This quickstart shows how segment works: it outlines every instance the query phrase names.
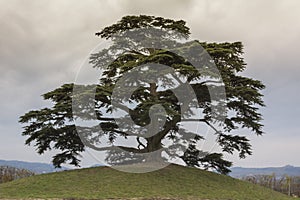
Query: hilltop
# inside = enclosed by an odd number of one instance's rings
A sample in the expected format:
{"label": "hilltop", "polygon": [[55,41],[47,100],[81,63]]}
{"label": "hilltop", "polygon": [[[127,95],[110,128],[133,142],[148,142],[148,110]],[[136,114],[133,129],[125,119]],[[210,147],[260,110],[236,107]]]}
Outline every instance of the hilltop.
{"label": "hilltop", "polygon": [[166,168],[153,172],[137,174],[121,172],[108,167],[99,167],[37,175],[30,177],[3,184],[0,184],[0,198],[18,198],[22,199],[29,198],[61,198],[88,199],[121,199],[140,198],[151,199],[156,198],[191,199],[214,199],[233,200],[237,199],[250,200],[262,199],[283,200],[294,199],[271,190],[223,175],[216,174],[212,172],[172,164]]}

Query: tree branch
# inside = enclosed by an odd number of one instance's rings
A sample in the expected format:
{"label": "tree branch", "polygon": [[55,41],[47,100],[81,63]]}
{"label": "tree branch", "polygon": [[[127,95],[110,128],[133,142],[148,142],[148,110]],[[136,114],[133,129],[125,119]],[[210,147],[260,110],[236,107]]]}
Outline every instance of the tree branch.
{"label": "tree branch", "polygon": [[172,74],[171,74],[174,79],[179,83],[180,83],[181,86],[183,83],[180,79]]}
{"label": "tree branch", "polygon": [[181,122],[204,122],[210,127],[217,133],[220,133],[220,131],[218,130],[211,124],[206,120],[204,119],[182,119]]}
{"label": "tree branch", "polygon": [[98,120],[107,121],[114,121],[116,119],[114,118],[107,118],[101,117],[97,117]]}
{"label": "tree branch", "polygon": [[139,143],[138,148],[139,150],[141,145],[145,150],[146,146],[140,141],[140,137],[138,137],[136,138],[138,143]]}
{"label": "tree branch", "polygon": [[101,147],[97,147],[92,144],[89,143],[89,142],[85,142],[87,143],[84,143],[84,145],[97,151],[105,151],[112,150],[118,148],[128,152],[137,153],[147,153],[147,149],[138,149],[131,147],[121,146],[117,146]]}
{"label": "tree branch", "polygon": [[130,109],[126,106],[119,103],[118,104],[114,104],[114,106],[126,112],[126,113],[130,113],[128,112],[132,109]]}
{"label": "tree branch", "polygon": [[200,83],[197,84],[202,85],[203,85],[207,83],[222,83],[222,81],[218,81],[209,80],[205,81],[204,81]]}

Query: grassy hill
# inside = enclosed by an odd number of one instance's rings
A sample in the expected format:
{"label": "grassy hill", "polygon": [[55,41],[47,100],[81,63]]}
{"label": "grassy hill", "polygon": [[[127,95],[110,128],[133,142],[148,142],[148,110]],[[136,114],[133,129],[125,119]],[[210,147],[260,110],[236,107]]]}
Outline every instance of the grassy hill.
{"label": "grassy hill", "polygon": [[118,199],[141,198],[149,199],[154,198],[199,199],[213,199],[234,200],[238,199],[245,200],[267,199],[278,200],[293,199],[279,193],[226,176],[193,168],[189,168],[177,165],[171,165],[158,171],[147,173],[138,174],[126,173],[115,170],[108,167],[99,167],[38,175],[3,184],[0,184],[0,198],[73,198],[77,199],[81,198],[88,199]]}

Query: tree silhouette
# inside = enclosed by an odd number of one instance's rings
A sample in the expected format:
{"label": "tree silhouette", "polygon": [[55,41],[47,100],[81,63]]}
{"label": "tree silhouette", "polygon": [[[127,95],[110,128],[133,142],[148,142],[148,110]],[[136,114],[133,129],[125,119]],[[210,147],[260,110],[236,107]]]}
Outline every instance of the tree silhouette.
{"label": "tree silhouette", "polygon": [[[53,101],[54,107],[31,111],[20,117],[20,123],[27,123],[22,134],[27,137],[26,144],[36,143],[37,152],[41,154],[48,150],[57,149],[62,151],[53,157],[53,164],[58,167],[62,164],[68,162],[74,165],[80,165],[79,155],[88,148],[107,153],[106,161],[113,165],[149,162],[164,162],[171,159],[180,158],[188,165],[209,169],[213,168],[221,173],[228,173],[231,162],[224,160],[222,153],[205,151],[199,147],[199,141],[205,140],[204,131],[196,133],[185,128],[183,124],[192,123],[196,125],[200,123],[204,124],[216,135],[216,142],[223,152],[232,154],[237,151],[242,159],[251,154],[251,145],[245,136],[233,135],[232,131],[242,128],[246,128],[258,135],[262,135],[261,115],[258,111],[258,106],[264,106],[260,90],[265,87],[260,81],[239,75],[245,69],[246,65],[242,57],[243,47],[240,42],[228,43],[202,43],[196,40],[192,41],[186,41],[190,34],[189,29],[183,20],[176,21],[159,17],[141,15],[139,16],[126,16],[116,23],[95,34],[102,38],[112,41],[112,45],[92,54],[89,62],[94,68],[99,69],[100,78],[99,83],[87,85],[77,84],[66,84],[54,90],[43,95],[44,99]],[[119,139],[134,141],[132,145],[116,144]]]}

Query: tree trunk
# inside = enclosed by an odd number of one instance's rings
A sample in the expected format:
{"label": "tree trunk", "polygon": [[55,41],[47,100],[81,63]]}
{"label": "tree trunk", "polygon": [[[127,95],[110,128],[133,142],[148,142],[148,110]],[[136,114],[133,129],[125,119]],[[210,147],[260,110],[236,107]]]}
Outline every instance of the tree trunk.
{"label": "tree trunk", "polygon": [[162,157],[161,155],[162,151],[162,147],[161,140],[157,137],[159,136],[155,135],[148,138],[146,138],[147,142],[147,146],[146,147],[148,153],[149,151],[149,154],[146,159],[147,162],[160,162],[162,161]]}

